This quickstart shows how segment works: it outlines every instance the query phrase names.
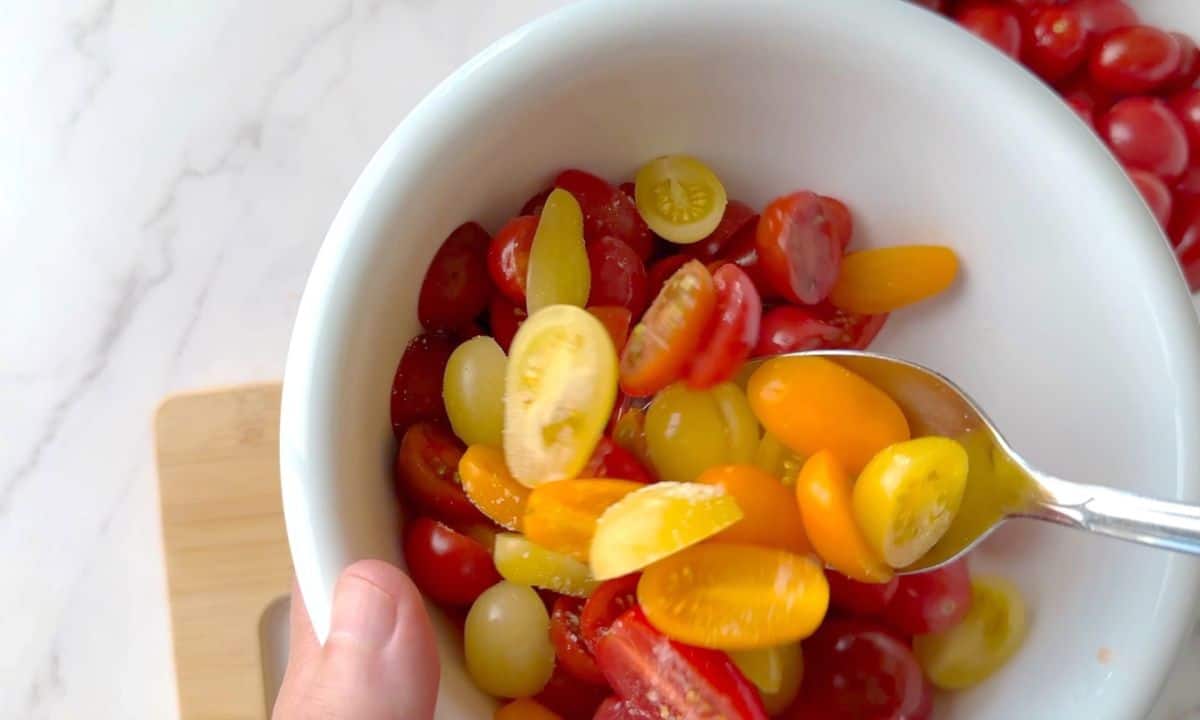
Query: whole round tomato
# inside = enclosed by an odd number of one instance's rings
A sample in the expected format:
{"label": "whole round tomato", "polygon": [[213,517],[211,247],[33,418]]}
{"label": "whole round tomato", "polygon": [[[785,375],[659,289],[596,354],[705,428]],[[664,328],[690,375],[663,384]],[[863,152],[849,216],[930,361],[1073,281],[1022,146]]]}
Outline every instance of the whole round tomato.
{"label": "whole round tomato", "polygon": [[1200,50],[1189,36],[1174,32],[1170,34],[1179,42],[1182,54],[1179,65],[1174,73],[1164,81],[1161,91],[1172,92],[1190,88],[1200,75]]}
{"label": "whole round tomato", "polygon": [[538,222],[537,216],[520,216],[512,219],[500,229],[490,243],[487,260],[490,275],[498,290],[512,302],[523,307],[526,301],[525,292],[528,273],[529,255]]}
{"label": "whole round tomato", "polygon": [[455,345],[450,337],[443,333],[427,333],[418,336],[409,342],[399,363],[393,380],[390,407],[392,425],[396,438],[400,439],[412,424],[426,420],[449,423],[442,397],[443,379],[447,363]]}
{"label": "whole round tomato", "polygon": [[647,306],[647,271],[641,259],[628,244],[607,234],[587,244],[587,250],[591,280],[588,306],[625,306],[635,318],[640,316]]}
{"label": "whole round tomato", "polygon": [[773,290],[792,302],[814,304],[825,299],[836,281],[842,255],[842,245],[826,212],[825,205],[815,193],[803,191],[777,198],[764,209],[757,227],[756,242],[762,276]]}
{"label": "whole round tomato", "polygon": [[561,596],[555,600],[551,614],[550,636],[555,648],[558,664],[575,677],[585,682],[593,684],[607,686],[604,677],[583,641],[580,629],[580,616],[584,603],[584,599],[568,596]]}
{"label": "whole round tomato", "polygon": [[1156,175],[1143,170],[1135,169],[1128,169],[1127,172],[1131,180],[1144,198],[1159,224],[1165,228],[1170,220],[1171,216],[1173,199],[1170,190],[1162,179]]}
{"label": "whole round tomato", "polygon": [[1178,39],[1167,32],[1146,25],[1135,25],[1114,30],[1103,38],[1092,51],[1088,72],[1096,82],[1111,91],[1124,94],[1133,94],[1150,92],[1161,86],[1176,73],[1183,58],[1183,50]]}
{"label": "whole round tomato", "polygon": [[425,274],[418,298],[418,319],[425,328],[431,330],[454,330],[467,324],[483,311],[493,293],[487,265],[487,254],[491,239],[478,223],[468,222],[455,229],[439,248]]}
{"label": "whole round tomato", "polygon": [[915,635],[946,630],[960,622],[970,609],[971,589],[966,560],[960,560],[932,571],[898,577],[896,591],[888,603],[884,615],[889,625],[908,635]]}
{"label": "whole round tomato", "polygon": [[1074,0],[1072,7],[1080,14],[1084,27],[1097,36],[1101,36],[1120,27],[1134,25],[1139,21],[1136,13],[1124,0]]}
{"label": "whole round tomato", "polygon": [[491,555],[481,544],[441,523],[429,518],[421,517],[409,522],[404,535],[403,549],[409,575],[417,587],[432,600],[440,604],[459,606],[468,606],[485,590],[501,580],[494,566]]}
{"label": "whole round tomato", "polygon": [[1149,171],[1168,179],[1179,177],[1187,167],[1189,147],[1185,129],[1176,114],[1161,99],[1146,97],[1132,97],[1116,103],[1101,120],[1098,129],[1114,153],[1126,166]]}
{"label": "whole round tomato", "polygon": [[1022,38],[1021,26],[1016,12],[1009,8],[999,5],[972,4],[956,12],[955,19],[960,25],[1014,59],[1020,55]]}
{"label": "whole round tomato", "polygon": [[1039,7],[1033,10],[1024,41],[1022,59],[1027,66],[1048,82],[1055,83],[1065,78],[1077,69],[1085,59],[1087,52],[1089,33],[1078,10],[1069,7]]}

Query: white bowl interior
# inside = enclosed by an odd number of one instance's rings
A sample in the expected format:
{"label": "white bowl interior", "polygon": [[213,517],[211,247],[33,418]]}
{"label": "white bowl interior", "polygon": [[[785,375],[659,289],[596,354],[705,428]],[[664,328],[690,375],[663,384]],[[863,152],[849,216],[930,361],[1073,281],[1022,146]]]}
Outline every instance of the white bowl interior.
{"label": "white bowl interior", "polygon": [[[308,608],[322,637],[326,632],[331,588],[341,567],[365,555],[399,561],[391,472],[393,448],[387,401],[394,367],[407,340],[419,331],[414,307],[422,273],[440,241],[462,220],[477,219],[493,230],[560,169],[573,165],[621,180],[652,156],[681,150],[702,156],[717,170],[733,197],[758,205],[787,190],[809,188],[846,199],[856,215],[856,246],[944,242],[960,254],[965,272],[953,293],[892,317],[877,347],[940,369],[976,396],[1012,442],[1037,466],[1063,477],[1172,498],[1198,499],[1200,336],[1177,270],[1152,219],[1121,171],[1064,105],[999,54],[932,15],[894,0],[755,0],[736,7],[714,1],[646,3],[620,0],[574,6],[506,38],[449,79],[403,122],[360,178],[329,232],[305,292],[288,359],[281,438],[285,506],[294,559]],[[1197,567],[1189,560],[1056,529],[1014,522],[977,553],[976,568],[997,568],[1023,588],[1032,610],[1031,633],[1017,660],[979,688],[939,700],[939,716],[983,720],[1021,717],[1129,720],[1146,711],[1189,620]],[[439,618],[444,665],[439,718],[489,717],[491,703],[466,680],[456,636]]]}

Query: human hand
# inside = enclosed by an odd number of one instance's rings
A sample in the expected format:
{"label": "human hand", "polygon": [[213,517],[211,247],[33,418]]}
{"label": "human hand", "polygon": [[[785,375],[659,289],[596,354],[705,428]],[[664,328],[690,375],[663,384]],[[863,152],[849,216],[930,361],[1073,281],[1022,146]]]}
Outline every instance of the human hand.
{"label": "human hand", "polygon": [[273,720],[430,720],[433,716],[439,678],[439,664],[432,628],[419,593],[409,578],[393,565],[377,560],[362,560],[346,568],[339,578],[335,590],[329,635],[323,647],[317,641],[297,587],[293,587],[290,618],[290,642],[289,661],[272,716]]}

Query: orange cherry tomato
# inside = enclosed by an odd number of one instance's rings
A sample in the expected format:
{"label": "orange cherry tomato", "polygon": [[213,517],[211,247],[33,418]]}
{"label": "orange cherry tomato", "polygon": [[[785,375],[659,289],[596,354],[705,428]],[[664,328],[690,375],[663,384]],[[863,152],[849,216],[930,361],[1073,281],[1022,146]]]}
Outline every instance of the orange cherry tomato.
{"label": "orange cherry tomato", "polygon": [[590,306],[585,308],[602,323],[612,338],[614,346],[619,354],[625,345],[628,337],[632,320],[632,314],[629,309],[621,306]]}
{"label": "orange cherry tomato", "polygon": [[671,276],[638,325],[634,328],[622,353],[620,363],[620,387],[626,394],[636,397],[648,397],[678,379],[699,346],[715,308],[715,289],[711,275],[701,262],[693,260],[685,264]]}
{"label": "orange cherry tomato", "polygon": [[744,515],[743,519],[714,537],[714,542],[743,543],[778,548],[800,554],[810,553],[813,549],[805,536],[801,514],[792,490],[775,477],[757,467],[750,465],[726,465],[708,469],[697,478],[696,483],[722,486],[732,496]]}
{"label": "orange cherry tomato", "polygon": [[820,557],[831,567],[849,578],[863,582],[884,583],[892,577],[892,570],[874,553],[855,521],[852,504],[852,484],[843,467],[834,454],[828,451],[822,451],[815,454],[804,464],[797,479],[796,494],[808,539]]}
{"label": "orange cherry tomato", "polygon": [[496,710],[493,716],[493,720],[561,720],[561,716],[534,700],[529,698],[522,698],[513,701]]}
{"label": "orange cherry tomato", "polygon": [[923,246],[915,245],[881,248],[850,253],[844,257],[838,277],[830,295],[831,304],[848,311],[867,314],[886,313],[917,302],[943,291],[951,285],[957,274],[958,261],[953,251],[943,246]]}
{"label": "orange cherry tomato", "polygon": [[672,639],[695,646],[726,650],[761,648],[800,640],[815,632],[828,610],[829,588],[821,566],[810,557],[760,546],[709,542],[686,549],[649,566],[643,573],[638,585],[638,601],[651,624]]}
{"label": "orange cherry tomato", "polygon": [[596,520],[606,509],[629,493],[646,486],[640,483],[624,480],[600,479],[578,479],[559,481],[538,486],[528,497],[521,526],[529,540],[546,548],[570,555],[584,562],[588,562],[588,552],[595,530]]}
{"label": "orange cherry tomato", "polygon": [[513,478],[505,463],[503,453],[498,449],[483,445],[473,445],[467,449],[459,461],[458,470],[460,480],[467,496],[476,507],[496,523],[510,530],[518,530],[523,513],[530,490]]}
{"label": "orange cherry tomato", "polygon": [[766,430],[794,451],[804,456],[828,449],[850,473],[857,474],[876,453],[891,444],[909,439],[910,433],[906,419],[899,407],[888,395],[858,375],[830,360],[816,357],[781,357],[766,362],[754,372],[749,381],[747,394],[752,408]]}

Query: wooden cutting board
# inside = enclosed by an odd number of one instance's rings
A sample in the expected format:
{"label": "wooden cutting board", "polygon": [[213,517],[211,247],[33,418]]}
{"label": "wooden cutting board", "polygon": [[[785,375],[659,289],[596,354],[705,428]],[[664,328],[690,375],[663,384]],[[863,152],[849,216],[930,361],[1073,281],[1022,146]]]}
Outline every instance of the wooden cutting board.
{"label": "wooden cutting board", "polygon": [[162,524],[172,622],[180,717],[184,720],[264,720],[278,679],[264,669],[263,628],[286,615],[286,604],[278,601],[290,591],[292,573],[279,492],[278,437],[280,385],[270,384],[175,396],[166,399],[156,412],[155,427]]}

